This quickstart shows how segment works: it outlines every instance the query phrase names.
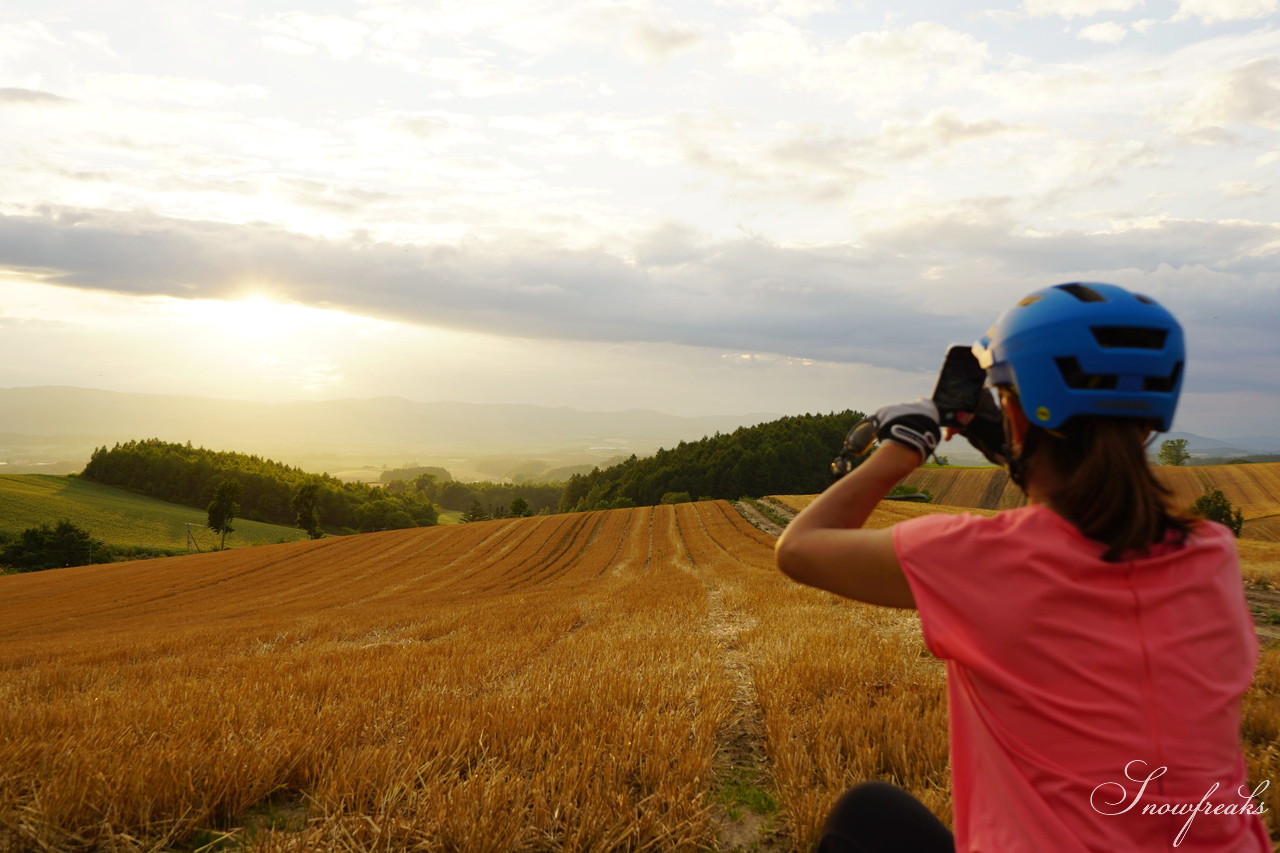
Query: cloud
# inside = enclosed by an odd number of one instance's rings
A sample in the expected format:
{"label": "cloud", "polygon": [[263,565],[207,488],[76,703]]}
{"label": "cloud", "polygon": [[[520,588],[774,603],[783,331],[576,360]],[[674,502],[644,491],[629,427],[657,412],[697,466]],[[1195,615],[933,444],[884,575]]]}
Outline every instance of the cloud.
{"label": "cloud", "polygon": [[334,15],[316,15],[297,11],[274,14],[257,22],[257,26],[266,33],[262,42],[268,47],[290,53],[309,53],[323,51],[340,60],[349,60],[358,56],[364,51],[366,42],[370,34],[370,29],[358,21]]}
{"label": "cloud", "polygon": [[482,4],[442,0],[427,10],[379,0],[367,0],[357,17],[372,26],[371,41],[405,62],[421,55],[424,41],[435,38],[440,46],[454,49],[460,43],[472,42],[481,36],[535,59],[562,53],[584,45],[622,51],[621,55],[645,62],[661,62],[702,44],[706,37],[697,24],[675,18],[667,9],[648,0],[572,0],[550,4],[532,4],[499,0]]}
{"label": "cloud", "polygon": [[[889,320],[909,310],[890,289],[866,286],[849,307],[851,294],[870,273],[863,259],[847,247],[794,251],[754,238],[721,243],[692,252],[669,234],[656,234],[643,257],[652,266],[642,266],[601,250],[567,250],[536,241],[422,247],[388,244],[321,241],[266,228],[60,211],[44,216],[0,219],[0,265],[62,285],[135,294],[157,294],[193,298],[236,298],[250,281],[271,289],[280,299],[433,325],[522,337],[609,341],[645,341],[764,350],[843,361],[885,362]],[[922,335],[950,328],[948,319],[918,315],[912,322]],[[682,250],[691,262],[676,266],[671,263]],[[889,361],[910,361],[890,354]],[[850,335],[851,322],[861,330]]]}
{"label": "cloud", "polygon": [[1280,0],[1177,0],[1179,8],[1171,20],[1180,21],[1196,17],[1206,24],[1262,18],[1275,13],[1280,6]]}
{"label": "cloud", "polygon": [[160,103],[205,108],[211,105],[243,99],[261,99],[267,96],[268,88],[257,84],[228,85],[213,80],[127,73],[98,73],[87,76],[86,86],[91,97],[137,103],[150,107]]}
{"label": "cloud", "polygon": [[60,48],[64,43],[53,34],[44,22],[34,21],[0,22],[0,58],[9,61],[26,58],[32,55],[37,55]]}
{"label": "cloud", "polygon": [[731,66],[742,72],[768,77],[783,88],[819,92],[855,102],[855,112],[869,115],[892,109],[914,95],[928,92],[934,100],[973,85],[990,58],[988,46],[973,36],[933,22],[918,22],[904,29],[861,32],[842,42],[821,41],[788,21],[774,18],[754,20],[750,28],[728,38],[733,52]]}
{"label": "cloud", "polygon": [[[1037,128],[1023,124],[1012,125],[993,118],[968,118],[951,108],[936,109],[917,121],[884,120],[876,130],[854,132],[841,125],[813,122],[776,124],[763,136],[760,128],[743,124],[730,117],[685,116],[666,132],[680,142],[680,155],[689,166],[728,179],[728,192],[735,200],[774,205],[781,199],[824,204],[851,202],[867,184],[883,180],[904,162],[927,159],[933,167],[965,158],[964,146],[971,143],[992,143],[1040,132]],[[647,158],[671,145],[654,141]]]}
{"label": "cloud", "polygon": [[1145,0],[1023,0],[1021,11],[1032,17],[1046,17],[1055,15],[1067,19],[1073,19],[1079,17],[1088,17],[1105,12],[1124,12],[1144,4]]}
{"label": "cloud", "polygon": [[475,98],[530,92],[550,85],[550,81],[543,81],[531,76],[513,72],[479,57],[431,57],[422,59],[409,55],[381,54],[375,58],[415,74],[443,81],[459,96]]}
{"label": "cloud", "polygon": [[1127,35],[1128,31],[1124,25],[1109,21],[1095,24],[1082,28],[1077,35],[1081,39],[1097,43],[1110,44],[1116,44],[1124,40]]}
{"label": "cloud", "polygon": [[1235,181],[1219,185],[1218,189],[1224,197],[1229,198],[1264,197],[1270,195],[1270,190],[1266,187],[1250,181]]}
{"label": "cloud", "polygon": [[[127,293],[215,299],[240,297],[249,283],[283,300],[433,326],[523,338],[669,343],[915,370],[931,370],[934,346],[970,338],[1022,294],[1060,280],[1110,280],[1146,291],[1195,321],[1201,333],[1237,338],[1251,358],[1279,358],[1271,323],[1278,309],[1273,283],[1280,264],[1280,224],[1162,220],[1109,233],[1070,231],[1030,234],[993,208],[984,213],[952,214],[868,234],[864,245],[784,246],[756,237],[717,242],[672,221],[637,240],[630,259],[602,249],[567,249],[536,239],[429,246],[315,239],[268,228],[53,210],[29,217],[0,217],[0,267],[66,286]],[[1228,363],[1243,350],[1206,359],[1207,373],[1218,358]]]}
{"label": "cloud", "polygon": [[835,0],[715,0],[716,5],[744,9],[762,17],[795,18],[806,18],[819,13],[836,11],[838,6]]}
{"label": "cloud", "polygon": [[19,88],[0,88],[0,104],[47,104],[54,105],[75,103],[72,99],[66,98],[43,91]]}
{"label": "cloud", "polygon": [[874,174],[864,167],[868,140],[825,127],[799,126],[784,129],[780,136],[762,145],[736,131],[719,135],[682,134],[683,159],[690,166],[728,179],[730,195],[740,200],[784,197],[814,203],[839,202],[850,198],[858,186],[874,178]]}
{"label": "cloud", "polygon": [[642,267],[657,268],[700,263],[707,255],[709,250],[707,238],[691,227],[679,222],[669,221],[661,224],[636,241],[632,254],[636,264]]}
{"label": "cloud", "polygon": [[1217,73],[1211,73],[1182,101],[1168,106],[1164,112],[1165,120],[1183,134],[1202,134],[1213,131],[1226,133],[1230,125],[1253,125],[1270,130],[1280,130],[1280,59],[1268,57],[1248,61]]}
{"label": "cloud", "polygon": [[1037,131],[1026,124],[1011,125],[998,119],[990,118],[967,121],[952,108],[943,108],[932,111],[918,124],[895,122],[886,123],[876,144],[892,158],[901,159],[939,151],[965,142],[1007,135],[1017,135]]}
{"label": "cloud", "polygon": [[575,10],[566,25],[595,44],[622,47],[631,57],[646,61],[665,61],[700,44],[705,37],[691,24],[670,20],[656,11],[643,5],[620,3],[611,1],[606,3],[585,3]]}

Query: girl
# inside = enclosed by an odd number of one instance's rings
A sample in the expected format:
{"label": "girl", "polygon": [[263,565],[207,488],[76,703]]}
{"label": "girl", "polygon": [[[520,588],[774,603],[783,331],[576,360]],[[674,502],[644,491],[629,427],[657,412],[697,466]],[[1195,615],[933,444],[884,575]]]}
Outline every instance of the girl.
{"label": "girl", "polygon": [[940,437],[938,409],[928,400],[884,408],[875,415],[878,449],[795,518],[777,543],[777,565],[795,580],[860,601],[919,611],[924,640],[947,670],[954,837],[922,804],[895,786],[872,782],[848,791],[829,815],[821,850],[1018,851],[1271,851],[1250,787],[1239,742],[1240,701],[1252,678],[1258,643],[1245,601],[1232,534],[1219,524],[1183,518],[1169,509],[1169,492],[1153,477],[1144,452],[1151,430],[1168,431],[1180,391],[1184,357],[1182,330],[1171,314],[1148,298],[1105,284],[1066,284],[1035,292],[1004,314],[973,350],[1000,400],[1005,441],[996,451],[974,438],[975,445],[1003,464],[1028,497],[1028,506],[989,517],[933,513],[881,530],[860,529],[879,501],[932,452]]}

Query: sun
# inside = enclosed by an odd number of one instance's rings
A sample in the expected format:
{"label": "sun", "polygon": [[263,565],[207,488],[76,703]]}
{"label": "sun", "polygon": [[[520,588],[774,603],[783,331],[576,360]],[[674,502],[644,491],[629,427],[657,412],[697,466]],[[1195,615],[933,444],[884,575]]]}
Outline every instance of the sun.
{"label": "sun", "polygon": [[281,302],[266,294],[254,293],[234,300],[210,302],[203,308],[207,321],[215,325],[218,332],[227,337],[248,342],[264,343],[276,341],[286,341],[304,334],[316,321],[311,315],[315,310],[295,303]]}

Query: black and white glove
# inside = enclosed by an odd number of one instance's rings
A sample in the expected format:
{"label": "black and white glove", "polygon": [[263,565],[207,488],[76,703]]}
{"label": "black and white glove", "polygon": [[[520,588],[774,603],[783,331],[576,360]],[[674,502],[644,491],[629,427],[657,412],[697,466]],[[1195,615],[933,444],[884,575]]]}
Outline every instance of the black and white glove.
{"label": "black and white glove", "polygon": [[876,437],[881,441],[892,441],[920,452],[922,463],[933,454],[941,438],[938,409],[933,401],[920,398],[913,402],[890,405],[879,409],[874,416],[876,424]]}

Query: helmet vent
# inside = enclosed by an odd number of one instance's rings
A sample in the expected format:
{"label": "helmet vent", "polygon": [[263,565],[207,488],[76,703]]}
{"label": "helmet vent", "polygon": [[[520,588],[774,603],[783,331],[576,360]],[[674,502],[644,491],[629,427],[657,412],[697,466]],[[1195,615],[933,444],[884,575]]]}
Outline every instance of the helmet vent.
{"label": "helmet vent", "polygon": [[1160,350],[1164,348],[1168,333],[1167,329],[1144,327],[1114,326],[1091,327],[1095,339],[1102,348],[1118,348]]}
{"label": "helmet vent", "polygon": [[1114,390],[1117,385],[1117,375],[1088,374],[1082,368],[1077,358],[1073,357],[1060,357],[1054,359],[1065,383],[1069,388],[1087,390]]}
{"label": "helmet vent", "polygon": [[1170,393],[1177,387],[1179,378],[1183,367],[1183,362],[1178,362],[1169,376],[1165,377],[1153,376],[1144,377],[1144,391],[1166,393]]}
{"label": "helmet vent", "polygon": [[1097,291],[1081,283],[1069,283],[1067,284],[1057,285],[1055,288],[1068,292],[1082,302],[1106,302],[1107,298]]}

